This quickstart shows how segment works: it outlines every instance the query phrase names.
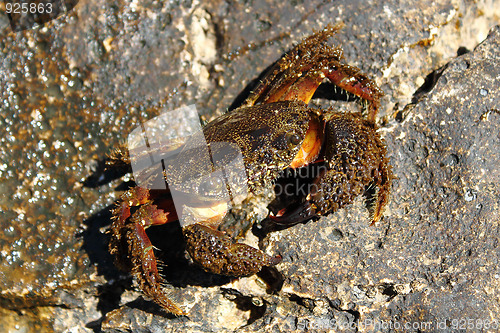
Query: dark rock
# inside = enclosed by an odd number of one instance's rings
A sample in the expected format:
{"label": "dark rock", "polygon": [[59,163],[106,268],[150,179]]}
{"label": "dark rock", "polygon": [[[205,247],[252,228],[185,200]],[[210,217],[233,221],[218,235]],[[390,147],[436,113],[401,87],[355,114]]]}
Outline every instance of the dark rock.
{"label": "dark rock", "polygon": [[[345,331],[354,331],[356,322],[363,320],[405,322],[422,321],[445,322],[453,329],[453,320],[472,319],[485,323],[499,313],[498,216],[499,193],[498,154],[499,89],[498,28],[494,29],[489,38],[475,49],[498,14],[481,3],[462,5],[449,1],[394,1],[372,4],[363,1],[301,2],[254,1],[246,4],[212,1],[203,3],[146,1],[135,7],[123,2],[80,2],[73,10],[40,28],[12,33],[5,16],[0,13],[0,178],[0,217],[0,331],[142,332],[242,330],[288,331],[344,325]],[[205,119],[216,116],[244,97],[257,77],[294,43],[327,23],[344,21],[346,26],[331,42],[343,45],[346,60],[373,76],[386,93],[380,119],[396,177],[390,202],[383,221],[369,228],[363,200],[324,219],[270,234],[264,249],[270,253],[282,252],[284,260],[277,271],[234,281],[205,274],[192,266],[168,274],[173,298],[190,313],[189,318],[173,318],[131,289],[129,277],[117,271],[108,252],[105,231],[110,222],[110,209],[124,180],[108,174],[104,186],[86,186],[113,147],[117,147],[138,124],[181,105],[195,104]],[[415,95],[431,72],[433,79]],[[264,282],[280,281],[270,289]]]}

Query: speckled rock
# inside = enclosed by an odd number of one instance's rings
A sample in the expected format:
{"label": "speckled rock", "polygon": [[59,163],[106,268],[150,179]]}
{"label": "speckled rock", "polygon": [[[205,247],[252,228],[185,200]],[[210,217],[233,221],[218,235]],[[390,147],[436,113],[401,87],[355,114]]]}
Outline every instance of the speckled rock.
{"label": "speckled rock", "polygon": [[[498,18],[498,1],[386,1],[378,4],[364,1],[294,2],[253,1],[249,3],[144,1],[139,3],[81,0],[73,10],[40,28],[13,33],[0,6],[0,228],[5,231],[0,236],[0,330],[25,332],[212,331],[286,331],[313,327],[324,331],[341,322],[346,331],[354,331],[354,324],[366,319],[397,323],[421,321],[446,322],[450,329],[454,319],[499,320],[498,220],[498,109],[498,29],[473,52],[454,58],[479,44]],[[166,272],[173,298],[191,313],[189,318],[173,318],[140,296],[129,276],[116,270],[106,249],[109,208],[122,190],[124,180],[102,172],[104,157],[138,125],[165,110],[195,103],[205,120],[222,113],[248,91],[251,82],[295,42],[328,23],[343,21],[346,27],[331,42],[343,45],[347,60],[372,75],[385,92],[380,121],[397,178],[384,220],[370,228],[362,201],[321,220],[270,234],[260,245],[270,253],[282,253],[284,260],[277,271],[237,280],[205,274],[185,261],[182,245],[170,251],[175,259],[169,265],[179,269]],[[180,239],[178,228],[164,231],[173,239]],[[263,281],[282,281],[270,289]],[[358,324],[359,331],[372,329]],[[256,245],[255,236],[247,236]]]}
{"label": "speckled rock", "polygon": [[[393,121],[381,130],[385,138],[396,178],[393,184],[392,196],[383,221],[374,227],[368,227],[363,202],[316,222],[291,228],[270,237],[269,248],[278,248],[283,255],[283,262],[278,268],[286,277],[281,292],[311,301],[314,305],[309,315],[293,315],[296,322],[308,320],[312,323],[340,322],[343,316],[334,310],[346,312],[362,331],[394,331],[390,329],[379,330],[363,323],[385,323],[404,332],[403,324],[426,327],[426,331],[435,331],[438,324],[451,331],[473,322],[477,331],[485,322],[495,323],[490,328],[498,327],[500,274],[499,269],[500,251],[499,186],[500,138],[498,134],[500,97],[499,91],[500,59],[496,51],[500,42],[500,26],[492,30],[488,39],[474,50],[453,60],[442,69],[435,85],[416,102],[408,105],[399,121]],[[320,307],[321,316],[315,314],[316,307]]]}

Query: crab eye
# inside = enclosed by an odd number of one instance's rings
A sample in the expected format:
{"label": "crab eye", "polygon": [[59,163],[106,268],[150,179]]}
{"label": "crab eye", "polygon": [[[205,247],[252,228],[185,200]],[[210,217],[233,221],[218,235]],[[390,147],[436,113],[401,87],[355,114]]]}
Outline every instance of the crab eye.
{"label": "crab eye", "polygon": [[214,195],[221,191],[222,188],[224,184],[223,183],[222,179],[219,177],[210,177],[202,182],[199,186],[198,189],[200,194],[205,195]]}
{"label": "crab eye", "polygon": [[288,133],[286,136],[287,143],[290,145],[295,146],[301,143],[301,138],[297,133],[291,132],[293,133]]}

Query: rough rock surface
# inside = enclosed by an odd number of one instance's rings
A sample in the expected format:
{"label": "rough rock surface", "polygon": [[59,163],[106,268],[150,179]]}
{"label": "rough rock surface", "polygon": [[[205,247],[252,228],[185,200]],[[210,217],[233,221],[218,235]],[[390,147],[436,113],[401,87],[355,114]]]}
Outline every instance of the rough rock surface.
{"label": "rough rock surface", "polygon": [[[71,12],[37,29],[12,33],[0,3],[0,219],[0,330],[4,332],[74,332],[253,331],[325,330],[363,331],[426,331],[479,330],[489,323],[500,325],[499,212],[500,35],[498,1],[389,1],[283,2],[257,1],[228,4],[220,1],[171,3],[150,0],[138,3],[81,0]],[[190,312],[189,318],[175,318],[164,314],[153,303],[143,300],[128,276],[116,270],[106,249],[109,208],[118,195],[123,178],[104,182],[99,177],[105,155],[138,125],[165,110],[194,103],[207,120],[237,103],[245,88],[297,41],[327,23],[343,21],[346,27],[331,42],[343,45],[346,59],[374,77],[386,94],[379,119],[396,177],[384,220],[369,228],[363,200],[321,220],[269,234],[259,245],[270,254],[280,253],[284,259],[276,271],[238,280],[212,276],[183,261],[182,243],[172,251],[174,272],[166,272],[173,298]],[[178,228],[164,231],[173,239],[180,238]],[[267,289],[262,280],[282,282]],[[343,104],[314,100],[313,104]]]}

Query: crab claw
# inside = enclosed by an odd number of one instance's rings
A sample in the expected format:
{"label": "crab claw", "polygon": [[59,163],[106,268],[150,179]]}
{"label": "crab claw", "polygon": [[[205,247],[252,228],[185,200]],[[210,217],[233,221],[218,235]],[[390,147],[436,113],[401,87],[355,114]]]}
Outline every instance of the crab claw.
{"label": "crab claw", "polygon": [[264,266],[273,266],[281,262],[282,259],[280,255],[273,257],[268,255],[262,251],[242,243],[237,243],[228,236],[222,232],[201,224],[196,223],[183,228],[184,236],[186,240],[186,248],[192,259],[206,271],[217,274],[233,276],[248,276],[257,273]]}
{"label": "crab claw", "polygon": [[293,225],[309,221],[313,218],[318,216],[314,207],[309,201],[306,201],[301,204],[294,207],[296,208],[290,209],[286,208],[279,211],[277,215],[270,214],[269,219],[278,225],[287,226],[293,226]]}

